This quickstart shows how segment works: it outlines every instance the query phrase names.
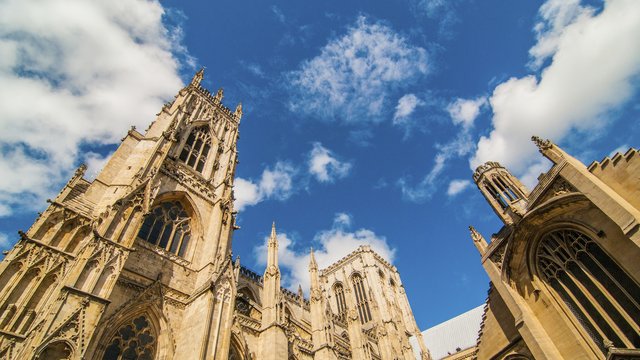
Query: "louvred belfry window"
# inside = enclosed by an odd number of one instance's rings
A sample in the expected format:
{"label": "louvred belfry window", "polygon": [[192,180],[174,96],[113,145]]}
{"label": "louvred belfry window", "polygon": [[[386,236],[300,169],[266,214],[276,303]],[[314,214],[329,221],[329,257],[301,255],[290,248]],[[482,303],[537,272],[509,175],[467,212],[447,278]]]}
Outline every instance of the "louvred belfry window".
{"label": "louvred belfry window", "polygon": [[193,129],[189,135],[180,154],[179,159],[187,165],[199,172],[203,171],[205,163],[211,147],[211,135],[208,126],[201,126]]}
{"label": "louvred belfry window", "polygon": [[561,229],[552,231],[543,236],[537,251],[537,265],[539,274],[559,295],[568,308],[602,352],[606,353],[607,343],[619,348],[640,348],[640,286],[596,243],[584,233],[571,229]]}
{"label": "louvred belfry window", "polygon": [[343,285],[339,284],[334,285],[334,291],[336,298],[338,314],[342,319],[345,319],[346,309],[346,304]]}
{"label": "louvred belfry window", "polygon": [[139,232],[138,237],[148,242],[180,256],[184,256],[186,252],[191,236],[190,224],[190,219],[182,204],[178,201],[172,201],[163,203],[155,207],[150,214],[147,215]]}
{"label": "louvred belfry window", "polygon": [[361,276],[356,273],[352,278],[353,285],[356,298],[356,305],[360,319],[363,324],[369,322],[372,318],[366,293],[365,288],[364,282]]}

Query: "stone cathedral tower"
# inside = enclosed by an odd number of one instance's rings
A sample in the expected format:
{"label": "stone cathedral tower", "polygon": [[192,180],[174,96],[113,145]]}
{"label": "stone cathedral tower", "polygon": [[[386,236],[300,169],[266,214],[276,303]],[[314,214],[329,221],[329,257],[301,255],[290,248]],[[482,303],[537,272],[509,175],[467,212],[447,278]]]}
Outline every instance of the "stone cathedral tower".
{"label": "stone cathedral tower", "polygon": [[361,247],[324,271],[319,269],[311,253],[311,301],[282,287],[275,223],[268,244],[268,263],[262,277],[231,259],[231,240],[235,225],[233,186],[237,156],[236,145],[242,108],[239,104],[233,112],[222,104],[222,89],[214,95],[200,85],[204,75],[201,69],[170,103],[165,105],[144,134],[132,128],[93,182],[83,178],[86,168],[82,165],[56,197],[0,263],[0,359],[98,359],[109,360],[132,359],[149,360],[194,359],[272,360],[414,359],[409,337],[417,337],[421,359],[429,359],[396,269],[368,247]]}
{"label": "stone cathedral tower", "polygon": [[233,195],[232,190],[237,159],[236,144],[242,111],[241,104],[233,112],[221,104],[222,89],[214,95],[199,85],[204,75],[201,69],[172,102],[164,106],[155,120],[144,133],[131,129],[100,174],[92,183],[82,178],[86,167],[81,166],[59,194],[8,254],[0,266],[0,359],[120,359],[119,354],[128,359],[225,358],[229,348],[229,338],[220,337],[221,329],[230,327],[235,296],[237,269],[230,260],[231,235],[234,229]]}

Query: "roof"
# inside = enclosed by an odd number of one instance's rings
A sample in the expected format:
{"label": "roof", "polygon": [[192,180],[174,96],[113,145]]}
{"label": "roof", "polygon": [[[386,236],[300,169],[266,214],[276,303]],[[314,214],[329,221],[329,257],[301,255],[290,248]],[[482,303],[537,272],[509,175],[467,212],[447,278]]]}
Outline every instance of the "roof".
{"label": "roof", "polygon": [[[484,311],[484,304],[446,321],[423,331],[422,334],[425,344],[431,355],[432,359],[437,360],[459,351],[475,346],[480,328]],[[411,342],[415,350],[417,350],[416,358],[419,358],[419,348],[415,342],[415,338],[411,338]]]}

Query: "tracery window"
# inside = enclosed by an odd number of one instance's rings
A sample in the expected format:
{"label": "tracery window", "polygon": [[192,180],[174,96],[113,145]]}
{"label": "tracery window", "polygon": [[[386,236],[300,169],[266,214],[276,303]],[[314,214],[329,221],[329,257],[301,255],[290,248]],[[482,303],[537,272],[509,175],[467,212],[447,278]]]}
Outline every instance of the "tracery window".
{"label": "tracery window", "polygon": [[197,171],[202,173],[211,145],[211,134],[208,126],[201,126],[193,129],[189,135],[186,141],[179,157],[180,160]]}
{"label": "tracery window", "polygon": [[190,240],[191,235],[190,224],[190,219],[183,206],[179,201],[163,202],[153,209],[151,213],[147,215],[138,233],[138,237],[148,242],[180,256],[184,256]]}
{"label": "tracery window", "polygon": [[155,358],[156,342],[156,337],[149,321],[145,316],[140,316],[119,328],[119,329],[108,344],[102,360],[151,360]]}
{"label": "tracery window", "polygon": [[334,293],[336,297],[336,299],[338,314],[341,318],[345,318],[346,310],[346,304],[344,292],[344,289],[342,285],[342,284],[337,283],[334,287]]}
{"label": "tracery window", "polygon": [[553,230],[542,237],[537,252],[537,267],[542,279],[549,283],[603,353],[607,353],[605,343],[611,342],[617,348],[640,348],[640,287],[601,247],[585,234],[572,229]]}
{"label": "tracery window", "polygon": [[356,305],[360,319],[363,324],[369,322],[372,318],[370,310],[367,296],[363,279],[359,274],[355,274],[352,278],[356,299]]}

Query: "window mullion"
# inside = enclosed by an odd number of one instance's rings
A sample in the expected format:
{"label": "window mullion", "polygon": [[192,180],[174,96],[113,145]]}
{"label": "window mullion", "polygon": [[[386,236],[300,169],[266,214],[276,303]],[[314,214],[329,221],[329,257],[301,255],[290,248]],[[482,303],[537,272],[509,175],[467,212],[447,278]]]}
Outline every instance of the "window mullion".
{"label": "window mullion", "polygon": [[[593,296],[591,292],[586,288],[582,282],[576,280],[575,276],[569,272],[567,273],[573,281],[574,285],[578,288],[591,304],[604,319],[604,320],[612,329],[620,339],[624,342],[626,347],[632,348],[634,347],[625,334],[618,326],[616,322],[611,319],[608,313],[597,300]],[[593,320],[593,322],[598,328],[597,322]],[[580,269],[583,269],[582,266],[579,265]],[[593,279],[587,275],[591,281]],[[608,338],[605,335],[604,338]],[[607,340],[613,340],[612,338]],[[592,317],[588,315],[590,318]]]}

